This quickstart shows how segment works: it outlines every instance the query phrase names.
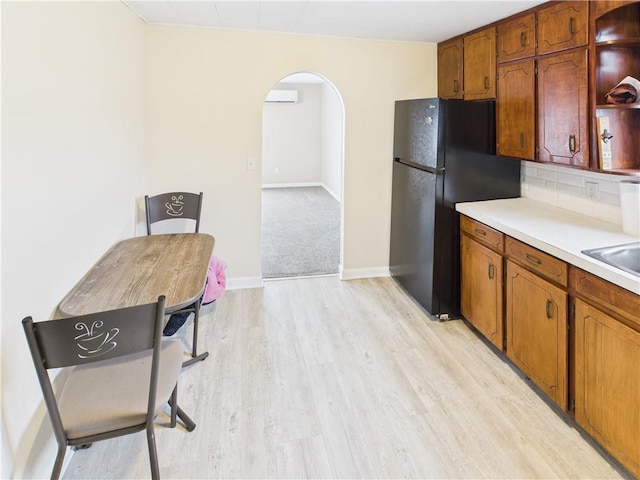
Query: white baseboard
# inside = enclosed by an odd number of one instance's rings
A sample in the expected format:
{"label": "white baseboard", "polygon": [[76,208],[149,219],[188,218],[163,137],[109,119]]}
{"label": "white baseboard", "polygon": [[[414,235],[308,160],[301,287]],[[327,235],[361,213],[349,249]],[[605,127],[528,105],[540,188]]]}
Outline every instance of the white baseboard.
{"label": "white baseboard", "polygon": [[308,187],[315,187],[319,186],[324,188],[321,182],[306,182],[304,183],[288,183],[266,184],[262,184],[262,189],[271,188],[287,188]]}
{"label": "white baseboard", "polygon": [[339,195],[328,187],[327,185],[323,183],[321,186],[336,200],[340,203],[341,203],[341,199]]}
{"label": "white baseboard", "polygon": [[290,183],[268,184],[262,184],[262,189],[285,188],[312,187],[321,187],[325,189],[331,196],[341,203],[341,199],[339,195],[331,189],[327,187],[327,185],[321,182],[309,182],[307,183]]}
{"label": "white baseboard", "polygon": [[227,278],[226,285],[226,290],[246,289],[253,288],[260,288],[264,287],[263,280],[259,277],[242,277],[238,278]]}
{"label": "white baseboard", "polygon": [[368,278],[388,277],[390,276],[389,267],[372,267],[370,268],[351,269],[341,270],[340,277],[343,280],[348,280]]}

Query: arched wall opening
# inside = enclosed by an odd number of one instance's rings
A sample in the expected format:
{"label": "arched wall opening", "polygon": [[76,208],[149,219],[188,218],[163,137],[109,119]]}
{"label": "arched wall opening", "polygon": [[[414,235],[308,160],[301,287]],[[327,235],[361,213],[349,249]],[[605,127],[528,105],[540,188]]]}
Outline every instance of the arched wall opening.
{"label": "arched wall opening", "polygon": [[282,78],[273,85],[267,96],[263,107],[262,144],[262,278],[275,278],[338,274],[342,271],[343,245],[343,197],[345,118],[344,103],[336,87],[323,76],[310,72],[296,72]]}

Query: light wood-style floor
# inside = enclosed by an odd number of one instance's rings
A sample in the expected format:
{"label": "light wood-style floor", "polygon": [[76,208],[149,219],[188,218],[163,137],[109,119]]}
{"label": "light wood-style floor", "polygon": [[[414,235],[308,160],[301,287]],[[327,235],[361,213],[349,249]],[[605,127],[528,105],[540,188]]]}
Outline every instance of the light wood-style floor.
{"label": "light wood-style floor", "polygon": [[[578,478],[601,479],[624,477],[565,417],[552,409],[519,373],[460,320],[441,323],[429,319],[390,278],[343,281],[334,276],[267,282],[264,289],[228,291],[211,314],[202,317],[201,345],[211,353],[208,359],[184,370],[181,377],[180,404],[198,424],[195,432],[165,428],[168,416],[161,415],[156,431],[162,478],[522,478],[533,479]],[[64,478],[150,478],[144,432],[127,437],[100,442],[75,453]]]}

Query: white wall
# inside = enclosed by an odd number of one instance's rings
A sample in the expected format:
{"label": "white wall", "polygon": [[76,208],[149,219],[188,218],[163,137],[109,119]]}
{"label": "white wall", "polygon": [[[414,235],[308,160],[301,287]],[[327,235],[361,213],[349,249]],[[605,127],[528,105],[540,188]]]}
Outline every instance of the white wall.
{"label": "white wall", "polygon": [[319,183],[321,179],[322,146],[321,141],[321,95],[320,84],[287,84],[276,84],[273,88],[279,90],[297,90],[299,95],[299,103],[265,103],[263,108],[262,181],[264,186],[274,186],[280,184],[306,184]]}
{"label": "white wall", "polygon": [[37,437],[38,429],[43,425],[48,428],[41,395],[20,322],[23,317],[31,315],[37,320],[48,319],[63,297],[113,242],[134,234],[135,198],[143,193],[144,154],[145,24],[120,2],[2,2],[2,341],[2,431],[3,449],[2,478],[48,477],[55,457],[51,436]]}
{"label": "white wall", "polygon": [[344,120],[342,103],[338,94],[330,84],[325,82],[321,86],[321,144],[322,148],[321,155],[321,184],[339,201],[341,201],[342,195],[342,163],[344,134]]}
{"label": "white wall", "polygon": [[[389,231],[394,100],[436,96],[436,45],[383,42],[235,31],[190,27],[148,26],[148,66],[147,112],[151,188],[159,191],[179,185],[202,187],[206,197],[202,217],[202,231],[215,234],[217,255],[227,262],[228,285],[261,284],[260,250],[262,111],[264,98],[275,82],[293,72],[304,71],[319,74],[335,85],[342,96],[345,108],[344,248],[343,265],[345,277],[388,273]],[[247,170],[248,157],[257,158],[257,169]],[[174,168],[177,161],[182,169]]]}
{"label": "white wall", "polygon": [[[261,138],[263,101],[272,84],[293,71],[316,71],[331,80],[343,95],[346,112],[345,166],[345,266],[355,277],[387,270],[391,179],[391,152],[394,99],[434,96],[436,92],[436,45],[379,42],[228,31],[201,28],[146,26],[121,2],[2,2],[2,431],[2,478],[48,476],[54,457],[48,423],[19,320],[30,314],[37,320],[49,318],[61,299],[113,242],[134,234],[140,211],[136,204],[144,194],[176,189],[206,192],[201,231],[216,234],[216,253],[228,263],[229,284],[260,280]],[[257,158],[257,169],[247,171],[247,157]]]}

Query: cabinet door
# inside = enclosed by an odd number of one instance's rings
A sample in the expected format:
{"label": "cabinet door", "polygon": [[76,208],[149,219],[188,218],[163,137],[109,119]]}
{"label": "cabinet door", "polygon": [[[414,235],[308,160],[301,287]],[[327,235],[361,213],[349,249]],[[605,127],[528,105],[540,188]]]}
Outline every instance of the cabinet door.
{"label": "cabinet door", "polygon": [[454,98],[463,99],[463,38],[458,39],[438,44],[438,96],[442,98]]}
{"label": "cabinet door", "polygon": [[461,311],[464,317],[482,334],[501,350],[503,346],[502,283],[503,277],[502,270],[502,256],[483,246],[466,235],[462,235],[461,242]]}
{"label": "cabinet door", "polygon": [[506,296],[506,320],[507,356],[558,405],[566,411],[567,405],[567,373],[568,369],[567,352],[567,293],[510,261],[507,261]]}
{"label": "cabinet door", "polygon": [[498,70],[497,126],[497,154],[525,159],[534,160],[535,156],[535,72],[534,59],[507,65],[499,65]]}
{"label": "cabinet door", "polygon": [[537,81],[538,93],[538,160],[587,168],[589,164],[589,148],[587,102],[587,50],[579,50],[574,52],[546,57],[538,60],[538,77]]}
{"label": "cabinet door", "polygon": [[538,24],[537,28],[538,42],[538,54],[546,54],[580,46],[587,45],[588,39],[588,9],[591,2],[577,1],[570,1],[566,2],[562,2],[551,7],[541,9],[538,13]]}
{"label": "cabinet door", "polygon": [[575,418],[578,423],[636,476],[640,478],[640,394],[640,334],[577,298],[576,303],[575,350]]}
{"label": "cabinet door", "polygon": [[496,94],[495,76],[496,72],[496,53],[495,26],[464,37],[464,100],[491,99],[495,98]]}
{"label": "cabinet door", "polygon": [[533,56],[535,53],[535,13],[530,14],[507,22],[499,24],[497,30],[497,47],[498,63],[520,59]]}

